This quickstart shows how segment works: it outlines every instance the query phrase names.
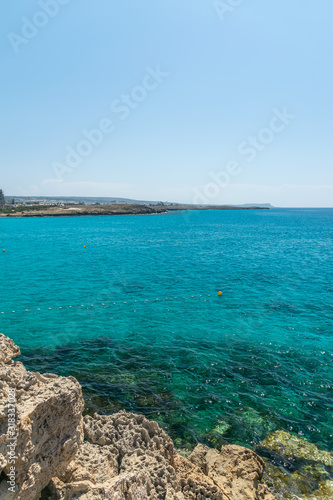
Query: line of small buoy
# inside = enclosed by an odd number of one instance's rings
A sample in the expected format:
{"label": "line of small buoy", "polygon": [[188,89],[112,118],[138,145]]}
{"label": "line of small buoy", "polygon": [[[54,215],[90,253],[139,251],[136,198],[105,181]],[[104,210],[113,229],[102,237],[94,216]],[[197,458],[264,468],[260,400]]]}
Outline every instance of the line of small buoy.
{"label": "line of small buoy", "polygon": [[[127,301],[113,302],[108,304],[104,303],[96,304],[80,304],[65,306],[58,306],[43,308],[27,308],[23,310],[19,311],[13,310],[7,313],[4,311],[0,312],[1,315],[8,314],[23,312],[44,311],[64,309],[71,308],[80,308],[82,307],[86,308],[99,307],[122,306],[127,304],[131,304],[140,303],[145,304],[149,302],[161,302],[169,300],[182,299],[187,300],[193,298],[210,297],[213,295],[209,294],[207,295],[191,296],[173,297],[169,297],[161,299],[160,298],[152,299],[144,299],[131,301]],[[222,296],[222,292],[220,290],[217,294],[218,296]],[[206,301],[206,299],[203,300]]]}

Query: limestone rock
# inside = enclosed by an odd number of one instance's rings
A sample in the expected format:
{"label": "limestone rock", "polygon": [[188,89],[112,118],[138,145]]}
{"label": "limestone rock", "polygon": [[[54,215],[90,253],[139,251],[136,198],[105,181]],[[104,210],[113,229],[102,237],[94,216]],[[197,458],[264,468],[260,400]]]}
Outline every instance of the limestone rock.
{"label": "limestone rock", "polygon": [[227,500],[220,489],[211,478],[204,474],[200,468],[181,455],[175,455],[175,467],[178,479],[180,480],[181,489],[185,499],[196,499],[198,498],[216,500]]}
{"label": "limestone rock", "polygon": [[118,476],[112,480],[101,484],[94,484],[89,481],[82,481],[75,483],[66,484],[57,479],[52,480],[44,492],[43,500],[70,500],[74,499],[85,500],[158,500],[158,498],[154,489],[148,473],[144,471],[139,472],[134,472]]}
{"label": "limestone rock", "polygon": [[149,421],[142,415],[133,414],[124,412],[120,412],[114,415],[102,416],[95,413],[94,418],[88,416],[84,418],[84,430],[86,439],[94,444],[103,445],[112,445],[118,449],[119,474],[125,474],[130,472],[149,471],[149,475],[153,485],[156,498],[163,498],[169,489],[171,496],[178,488],[176,475],[172,466],[174,461],[174,449],[173,442],[165,432],[160,428],[156,422]]}
{"label": "limestone rock", "polygon": [[[19,356],[19,349],[10,340],[1,335],[0,340],[2,348],[0,366],[0,389],[2,397],[0,404],[0,464],[4,474],[0,486],[0,499],[13,498],[20,500],[35,500],[41,491],[53,477],[64,471],[75,455],[82,441],[83,434],[82,415],[84,405],[80,384],[72,377],[65,378],[50,374],[28,373],[22,363],[11,361],[11,356]],[[9,493],[7,481],[10,471],[8,448],[10,442],[15,452],[15,495]],[[15,427],[8,427],[8,411],[10,407],[15,423]]]}
{"label": "limestone rock", "polygon": [[116,414],[105,416],[95,414],[94,417],[86,416],[84,419],[84,431],[86,439],[93,444],[106,445],[114,445],[119,449],[120,461],[126,455],[130,455],[139,449],[142,452],[156,452],[167,460],[173,466],[174,447],[171,438],[160,428],[156,422],[148,420],[142,415],[127,413],[122,411]]}
{"label": "limestone rock", "polygon": [[96,484],[105,482],[118,476],[119,470],[118,460],[119,456],[118,450],[112,446],[100,446],[85,442],[81,446],[73,461],[70,464],[63,475],[58,477],[65,483],[84,481],[89,481]]}
{"label": "limestone rock", "polygon": [[6,363],[10,362],[13,358],[18,357],[20,354],[20,350],[18,346],[16,346],[12,339],[9,338],[0,333],[0,363]]}
{"label": "limestone rock", "polygon": [[[212,480],[203,474],[201,470],[190,462],[175,453],[172,441],[156,422],[151,422],[141,415],[122,412],[108,416],[94,415],[94,417],[86,416],[84,420],[85,438],[89,441],[82,445],[77,455],[64,474],[53,479],[48,488],[49,498],[60,500],[86,500],[101,498],[123,500],[132,498],[137,499],[200,500],[198,499],[225,500],[222,493]],[[45,491],[44,497],[48,498]]]}
{"label": "limestone rock", "polygon": [[265,484],[262,484],[261,480],[264,468],[264,462],[259,456],[249,449],[234,445],[230,445],[222,446],[221,453],[217,450],[206,447],[202,445],[198,445],[190,455],[189,460],[200,467],[207,476],[213,479],[215,483],[230,500],[274,500],[274,496]]}

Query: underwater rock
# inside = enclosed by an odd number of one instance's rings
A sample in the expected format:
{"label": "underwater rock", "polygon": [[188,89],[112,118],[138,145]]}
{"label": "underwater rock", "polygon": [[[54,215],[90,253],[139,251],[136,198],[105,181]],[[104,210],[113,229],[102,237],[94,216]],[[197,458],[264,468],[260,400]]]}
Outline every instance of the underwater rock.
{"label": "underwater rock", "polygon": [[231,428],[231,424],[230,424],[227,422],[221,420],[217,422],[219,423],[218,424],[213,430],[213,432],[215,432],[218,434],[223,435]]}
{"label": "underwater rock", "polygon": [[323,450],[321,450],[314,444],[299,436],[280,430],[278,430],[267,436],[262,442],[260,446],[278,455],[289,457],[292,459],[300,458],[323,463],[327,465],[333,466],[333,454]]}
{"label": "underwater rock", "polygon": [[312,481],[311,477],[302,476],[298,471],[291,471],[285,468],[273,465],[269,460],[265,459],[265,467],[264,478],[266,483],[274,493],[278,500],[293,500],[300,499],[304,500],[310,498],[307,496],[309,492],[313,492],[317,487],[317,483]]}
{"label": "underwater rock", "polygon": [[239,420],[239,424],[249,429],[252,435],[266,436],[266,435],[274,430],[275,426],[268,416],[269,415],[261,415],[259,412],[252,408],[248,408],[240,414],[238,418]]}
{"label": "underwater rock", "polygon": [[227,444],[226,437],[227,433],[232,426],[227,422],[219,420],[216,426],[208,431],[203,435],[203,439],[210,445],[214,448],[219,449],[222,447],[220,446]]}
{"label": "underwater rock", "polygon": [[317,475],[314,467],[307,468],[308,476],[305,469],[291,472],[281,467],[275,466],[269,461],[265,459],[265,467],[264,478],[266,483],[274,493],[278,500],[333,500],[333,481],[327,479],[316,481],[316,477]]}
{"label": "underwater rock", "polygon": [[275,494],[278,499],[285,500],[292,500],[296,499],[309,500],[331,500],[333,497],[333,454],[319,448],[302,437],[281,430],[268,435],[256,449],[264,458],[266,464],[264,476],[266,482]]}
{"label": "underwater rock", "polygon": [[314,491],[312,495],[308,497],[308,500],[332,500],[333,496],[333,481],[326,481],[320,483],[319,488],[315,491]]}

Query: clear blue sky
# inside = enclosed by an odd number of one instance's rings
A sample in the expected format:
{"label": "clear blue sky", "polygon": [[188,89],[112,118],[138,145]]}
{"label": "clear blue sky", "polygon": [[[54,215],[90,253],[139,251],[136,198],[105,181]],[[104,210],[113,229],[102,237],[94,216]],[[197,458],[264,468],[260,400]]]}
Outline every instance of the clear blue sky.
{"label": "clear blue sky", "polygon": [[[236,7],[225,8],[222,1],[204,0],[123,0],[119,2],[107,0],[17,0],[3,3],[0,14],[1,96],[2,121],[0,186],[10,195],[53,195],[114,196],[154,200],[189,202],[204,200],[210,203],[271,203],[277,206],[333,206],[332,89],[332,25],[333,5],[331,1],[282,0],[271,2],[264,0],[245,0]],[[80,152],[73,158],[66,159],[68,147]],[[89,137],[88,132],[101,126],[104,131]],[[288,118],[274,118],[278,114],[293,115]]]}

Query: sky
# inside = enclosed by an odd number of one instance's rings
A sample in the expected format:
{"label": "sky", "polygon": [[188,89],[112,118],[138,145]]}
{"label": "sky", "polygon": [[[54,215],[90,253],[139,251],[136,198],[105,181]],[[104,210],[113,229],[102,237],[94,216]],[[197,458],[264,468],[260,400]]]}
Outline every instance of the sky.
{"label": "sky", "polygon": [[332,25],[333,5],[331,0],[312,1],[304,0],[158,0],[123,0],[119,2],[107,0],[17,0],[3,3],[0,8],[1,106],[0,186],[7,195],[46,196],[104,196],[177,202],[219,204],[266,203],[281,207],[333,207],[333,177],[332,118],[333,114]]}

